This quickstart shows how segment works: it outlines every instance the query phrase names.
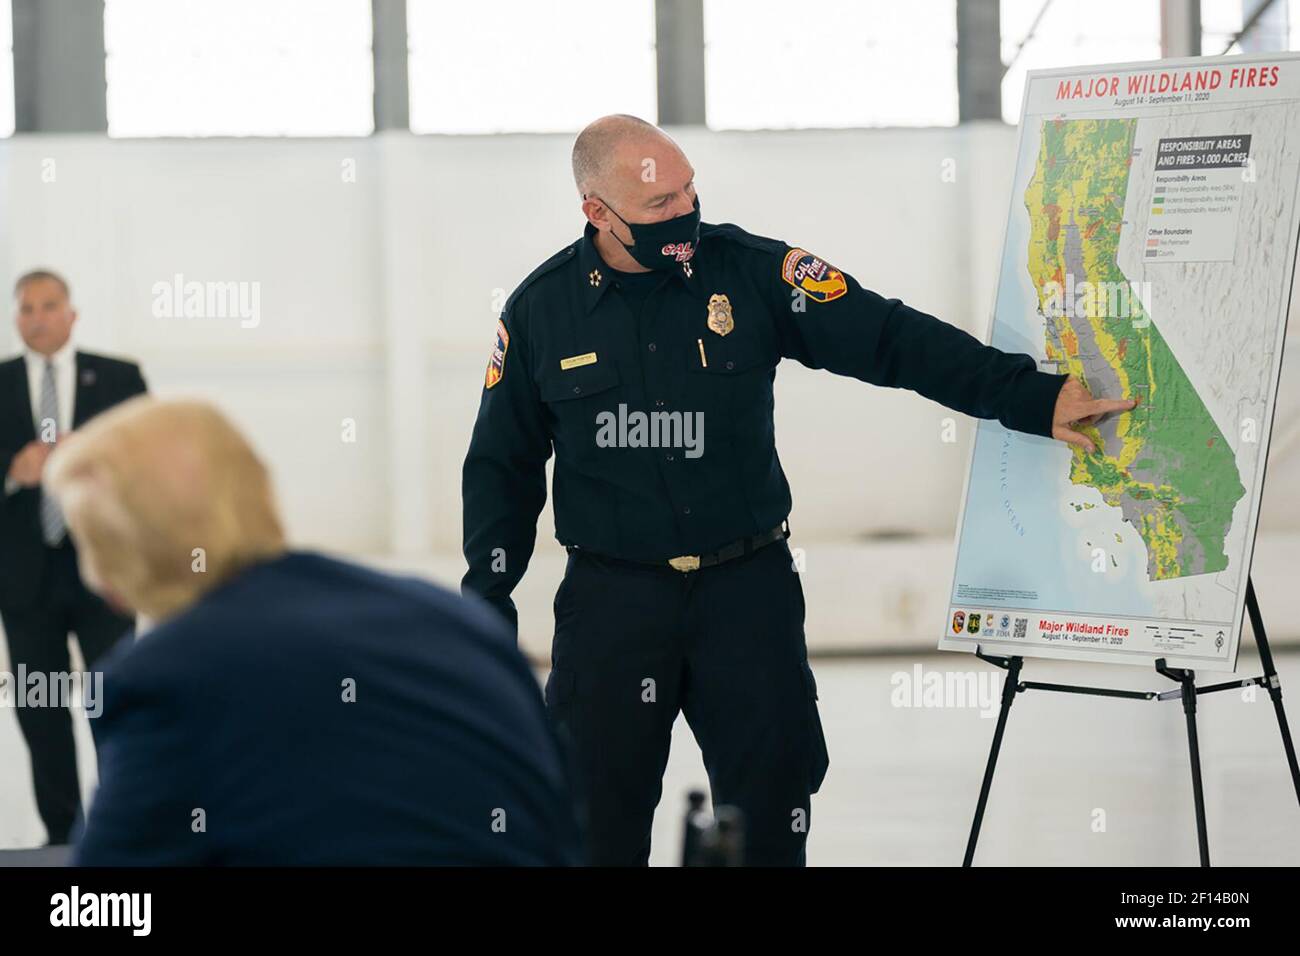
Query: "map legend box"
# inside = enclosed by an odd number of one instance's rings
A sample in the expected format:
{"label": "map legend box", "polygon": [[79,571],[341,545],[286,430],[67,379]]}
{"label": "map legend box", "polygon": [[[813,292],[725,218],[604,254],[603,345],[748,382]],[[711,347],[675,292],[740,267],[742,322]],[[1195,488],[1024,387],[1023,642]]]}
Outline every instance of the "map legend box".
{"label": "map legend box", "polygon": [[1145,261],[1160,262],[1233,261],[1244,183],[1243,169],[1248,166],[1251,137],[1248,133],[1205,137],[1177,137],[1160,139],[1156,154],[1156,172],[1150,200]]}

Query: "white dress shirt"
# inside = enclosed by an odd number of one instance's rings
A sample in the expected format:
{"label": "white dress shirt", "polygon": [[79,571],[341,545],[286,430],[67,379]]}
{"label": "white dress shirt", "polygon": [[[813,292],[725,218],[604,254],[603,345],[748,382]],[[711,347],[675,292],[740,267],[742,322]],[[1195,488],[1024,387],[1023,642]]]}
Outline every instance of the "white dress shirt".
{"label": "white dress shirt", "polygon": [[[75,348],[70,340],[49,359],[53,363],[58,410],[57,432],[60,436],[71,429],[75,396],[75,377],[76,373]],[[24,354],[27,370],[29,395],[34,426],[39,440],[42,433],[40,417],[40,401],[47,361],[46,356],[28,349]]]}
{"label": "white dress shirt", "polygon": [[[76,386],[75,379],[76,373],[75,348],[70,340],[49,359],[53,364],[58,411],[57,432],[59,436],[71,430],[73,418]],[[24,354],[26,365],[31,414],[38,441],[42,436],[42,423],[40,417],[40,401],[47,360],[46,356],[28,349]],[[4,490],[6,495],[12,495],[19,490],[18,484],[5,475]]]}

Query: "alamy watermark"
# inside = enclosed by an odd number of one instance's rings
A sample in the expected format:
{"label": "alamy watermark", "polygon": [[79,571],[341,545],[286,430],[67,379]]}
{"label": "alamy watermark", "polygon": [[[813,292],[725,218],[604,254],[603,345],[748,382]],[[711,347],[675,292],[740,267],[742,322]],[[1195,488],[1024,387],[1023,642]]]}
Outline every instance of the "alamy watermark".
{"label": "alamy watermark", "polygon": [[605,410],[596,415],[596,445],[602,448],[684,448],[684,457],[694,459],[701,457],[704,450],[704,412],[657,412],[628,411],[627,405],[621,403],[616,412]]}
{"label": "alamy watermark", "polygon": [[87,718],[96,718],[101,714],[103,703],[103,672],[58,672],[28,671],[25,664],[19,663],[16,673],[0,670],[0,707],[29,708],[84,708]]}
{"label": "alamy watermark", "polygon": [[990,718],[998,713],[1002,689],[1002,674],[992,671],[924,670],[918,662],[910,672],[899,671],[891,675],[890,682],[893,688],[890,698],[891,705],[899,708],[978,709],[981,717]]}
{"label": "alamy watermark", "polygon": [[1135,327],[1142,328],[1151,322],[1143,303],[1151,301],[1151,283],[1144,281],[1128,281],[1076,282],[1073,273],[1066,273],[1064,283],[1049,281],[1042,285],[1042,313],[1049,318],[1133,318]]}
{"label": "alamy watermark", "polygon": [[151,291],[153,296],[152,315],[158,318],[238,318],[242,328],[256,328],[260,323],[260,281],[208,281],[186,280],[183,274],[177,272],[170,281],[160,281],[153,284]]}

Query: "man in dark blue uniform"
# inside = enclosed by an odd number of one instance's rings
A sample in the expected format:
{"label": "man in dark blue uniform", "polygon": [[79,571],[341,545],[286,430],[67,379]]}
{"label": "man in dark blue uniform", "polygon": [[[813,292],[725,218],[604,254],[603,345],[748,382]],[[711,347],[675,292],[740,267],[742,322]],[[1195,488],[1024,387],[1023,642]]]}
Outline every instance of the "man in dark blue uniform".
{"label": "man in dark blue uniform", "polygon": [[555,534],[571,555],[554,605],[556,626],[546,698],[550,714],[574,750],[592,863],[645,864],[675,717],[683,711],[701,747],[715,800],[744,812],[747,863],[802,864],[811,802],[829,765],[803,632],[804,598],[785,538],[792,498],[774,446],[773,381],[782,357],[882,386],[909,388],[954,410],[1092,449],[1073,424],[1133,408],[1134,401],[1094,399],[1079,381],[1039,371],[1031,356],[1004,354],[946,323],[862,288],[852,277],[805,250],[730,225],[701,224],[692,167],[675,143],[658,129],[634,117],[610,116],[592,123],[576,140],[572,164],[587,223],[584,237],[541,264],[508,299],[500,319],[463,477],[465,589],[485,597],[517,628],[511,592],[527,569],[545,496],[545,464],[553,448]]}

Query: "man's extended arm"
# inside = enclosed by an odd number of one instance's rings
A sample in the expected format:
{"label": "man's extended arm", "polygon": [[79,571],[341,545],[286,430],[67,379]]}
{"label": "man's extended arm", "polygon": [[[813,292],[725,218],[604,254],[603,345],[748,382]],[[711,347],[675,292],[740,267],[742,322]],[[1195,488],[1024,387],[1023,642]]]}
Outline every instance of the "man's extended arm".
{"label": "man's extended arm", "polygon": [[770,266],[779,343],[782,354],[813,368],[821,368],[883,386],[910,389],[943,405],[978,418],[997,419],[1008,428],[1037,435],[1052,437],[1055,403],[1067,376],[1040,372],[1031,356],[1009,353],[984,345],[966,332],[894,299],[886,299],[864,288],[847,273],[831,269],[807,292],[801,287],[795,266],[814,257],[797,255],[803,250],[788,250]]}

